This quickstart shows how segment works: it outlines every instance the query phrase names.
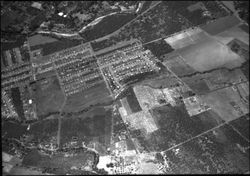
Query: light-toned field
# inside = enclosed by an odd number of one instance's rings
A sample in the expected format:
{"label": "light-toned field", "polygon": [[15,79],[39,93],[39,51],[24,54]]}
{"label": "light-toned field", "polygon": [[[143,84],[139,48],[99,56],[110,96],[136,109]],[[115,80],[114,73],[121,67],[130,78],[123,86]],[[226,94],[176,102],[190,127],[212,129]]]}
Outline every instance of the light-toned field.
{"label": "light-toned field", "polygon": [[[235,119],[245,114],[249,113],[249,105],[243,102],[240,97],[237,91],[235,90],[231,87],[226,87],[228,88],[221,89],[207,94],[203,96],[201,96],[205,103],[207,103],[212,109],[213,110],[222,117],[222,119],[226,121],[230,121]],[[231,102],[235,102],[237,106],[239,106],[242,112],[242,113],[237,112],[230,103]]]}
{"label": "light-toned field", "polygon": [[206,41],[197,43],[197,44],[186,47],[178,51],[181,56],[186,60],[187,64],[188,64],[196,70],[202,72],[217,68],[223,67],[232,68],[240,66],[245,60],[233,52],[226,46],[216,41],[211,37],[208,37]]}
{"label": "light-toned field", "polygon": [[199,28],[194,28],[196,29],[189,29],[180,33],[177,34],[169,37],[164,40],[172,47],[172,48],[177,49],[183,48],[187,46],[192,45],[199,42],[203,40],[203,38],[207,36],[208,35]]}

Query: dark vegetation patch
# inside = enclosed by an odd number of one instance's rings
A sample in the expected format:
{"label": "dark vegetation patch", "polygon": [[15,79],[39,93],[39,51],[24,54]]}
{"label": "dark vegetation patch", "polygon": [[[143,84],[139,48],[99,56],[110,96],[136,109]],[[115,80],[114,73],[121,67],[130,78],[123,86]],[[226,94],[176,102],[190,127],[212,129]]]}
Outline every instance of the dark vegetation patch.
{"label": "dark vegetation patch", "polygon": [[32,46],[31,49],[31,51],[39,49],[43,49],[42,50],[44,56],[57,52],[58,52],[62,50],[76,46],[81,44],[83,42],[80,40],[76,40],[62,39],[58,39],[58,41],[54,42],[48,43],[41,45]]}
{"label": "dark vegetation patch", "polygon": [[84,141],[86,146],[90,142],[94,140],[94,141],[98,141],[102,146],[107,148],[110,144],[111,130],[111,125],[112,115],[110,110],[103,113],[105,114],[99,115],[95,115],[91,117],[79,118],[66,118],[62,119],[61,134],[61,143],[62,145],[71,141],[73,136],[74,137],[78,137],[79,142],[80,141]]}
{"label": "dark vegetation patch", "polygon": [[[170,150],[165,153],[166,159],[168,159],[169,168],[168,173],[177,174],[186,174],[190,173],[194,174],[201,173],[209,174],[234,173],[246,173],[249,169],[249,153],[243,153],[239,146],[245,147],[249,145],[231,128],[227,124],[215,130],[207,133],[206,133],[199,137],[185,143],[177,147]],[[177,151],[178,149],[178,155]]]}
{"label": "dark vegetation patch", "polygon": [[242,135],[248,139],[249,139],[249,113],[237,119],[230,122],[229,124],[231,125],[239,131]]}
{"label": "dark vegetation patch", "polygon": [[138,112],[142,110],[137,99],[135,94],[131,86],[128,90],[127,95],[126,93],[127,99],[127,101],[132,112],[134,113]]}
{"label": "dark vegetation patch", "polygon": [[154,42],[149,43],[143,46],[145,47],[145,48],[150,50],[157,58],[159,58],[163,55],[171,52],[175,50],[168,44],[163,40],[165,39],[161,39],[159,40],[158,40]]}
{"label": "dark vegetation patch", "polygon": [[166,106],[155,108],[152,112],[159,126],[159,130],[153,133],[147,141],[149,149],[155,151],[160,151],[165,150],[190,138],[195,136],[216,126],[223,122],[221,118],[217,114],[212,111],[207,111],[202,113],[195,116],[190,117],[185,109],[184,105],[181,105],[177,107]]}
{"label": "dark vegetation patch", "polygon": [[23,105],[23,103],[21,99],[20,91],[18,87],[14,88],[12,88],[11,91],[11,95],[13,102],[15,108],[17,112],[19,117],[23,120],[25,120]]}
{"label": "dark vegetation patch", "polygon": [[136,17],[136,15],[132,13],[123,13],[119,14],[116,14],[109,16],[106,17],[101,21],[97,24],[91,27],[87,28],[84,32],[80,33],[81,37],[82,37],[88,41],[94,40],[98,38],[102,37],[111,33],[117,30],[125,24],[132,20],[132,19]]}

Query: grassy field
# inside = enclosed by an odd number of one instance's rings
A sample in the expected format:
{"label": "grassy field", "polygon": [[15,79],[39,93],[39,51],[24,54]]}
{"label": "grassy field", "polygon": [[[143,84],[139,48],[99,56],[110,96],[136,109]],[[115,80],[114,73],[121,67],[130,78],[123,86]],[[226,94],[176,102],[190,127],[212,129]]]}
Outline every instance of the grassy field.
{"label": "grassy field", "polygon": [[194,76],[181,78],[183,82],[185,82],[195,93],[199,94],[203,94],[209,92],[210,90],[207,84],[202,78],[203,78],[202,75],[198,74]]}
{"label": "grassy field", "polygon": [[44,141],[48,141],[52,136],[56,136],[57,135],[58,125],[58,119],[56,118],[54,119],[44,120],[40,122],[35,123],[30,126],[30,129],[27,133],[34,136],[34,140],[36,141],[40,141],[40,142]]}
{"label": "grassy field", "polygon": [[[83,118],[79,117],[80,118],[65,118],[62,120],[61,133],[61,143],[62,145],[72,140],[72,137],[78,137],[79,141],[84,141],[87,146],[90,142],[96,142],[100,143],[103,147],[109,147],[110,143],[111,131],[111,122],[112,116],[111,111],[105,111],[104,113],[97,115],[87,117]],[[101,153],[104,151],[100,151]]]}
{"label": "grassy field", "polygon": [[30,47],[31,51],[39,49],[42,49],[42,52],[44,56],[51,54],[55,52],[57,52],[65,49],[79,45],[83,42],[79,40],[77,40],[61,39],[59,40],[54,42],[48,43],[32,46]]}
{"label": "grassy field", "polygon": [[107,88],[105,83],[103,82],[93,87],[87,89],[81,92],[74,94],[67,98],[67,101],[65,106],[63,110],[65,112],[76,112],[84,109],[92,105],[103,104],[108,103],[112,101],[112,99]]}
{"label": "grassy field", "polygon": [[167,174],[225,174],[232,173],[242,174],[249,171],[249,152],[243,152],[240,147],[248,147],[249,143],[246,141],[236,132],[228,125],[224,125],[217,129],[204,134],[194,139],[172,149],[166,152],[165,152],[168,163],[170,168],[167,172]]}
{"label": "grassy field", "polygon": [[220,33],[234,26],[235,26],[240,23],[240,20],[235,16],[227,16],[222,18],[221,18],[215,21],[203,26],[201,26],[202,29],[208,33],[212,35],[215,35]]}
{"label": "grassy field", "polygon": [[94,161],[94,157],[92,154],[83,151],[72,157],[64,157],[63,154],[59,154],[53,155],[50,159],[50,157],[46,155],[42,155],[42,154],[35,150],[33,150],[24,158],[23,163],[24,166],[35,166],[41,168],[44,172],[46,171],[50,173],[62,175],[66,175],[70,170],[72,166],[80,167],[85,165],[86,167],[87,161]]}
{"label": "grassy field", "polygon": [[28,38],[28,41],[31,47],[38,45],[41,45],[54,42],[58,41],[57,39],[46,36],[40,35],[42,34],[38,34],[33,36],[32,36]]}
{"label": "grassy field", "polygon": [[195,70],[184,61],[186,60],[182,59],[178,54],[174,55],[176,54],[172,55],[168,55],[163,58],[163,61],[164,65],[165,65],[178,76],[182,76],[191,74],[195,72]]}
{"label": "grassy field", "polygon": [[64,96],[59,84],[59,82],[55,75],[51,77],[46,79],[49,82],[44,85],[42,85],[42,83],[40,81],[35,83],[32,87],[33,89],[33,93],[34,101],[36,104],[38,117],[42,117],[41,118],[52,112],[58,112],[62,105],[64,98]]}

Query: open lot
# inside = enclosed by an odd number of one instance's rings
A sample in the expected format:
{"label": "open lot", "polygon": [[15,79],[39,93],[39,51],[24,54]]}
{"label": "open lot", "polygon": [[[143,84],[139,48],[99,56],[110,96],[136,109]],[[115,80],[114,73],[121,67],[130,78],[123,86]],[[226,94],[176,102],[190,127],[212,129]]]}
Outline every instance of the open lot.
{"label": "open lot", "polygon": [[65,106],[63,110],[65,112],[76,112],[84,109],[92,105],[92,106],[95,105],[107,104],[111,102],[112,100],[112,99],[107,88],[105,83],[103,82],[101,83],[96,85],[92,87],[78,93],[72,95],[67,98],[67,101]]}
{"label": "open lot", "polygon": [[243,148],[249,147],[249,143],[245,140],[236,132],[228,125],[224,125],[212,131],[211,131],[185,143],[173,148],[165,153],[165,158],[168,162],[169,166],[167,170],[167,174],[229,174],[241,174],[246,173],[249,169],[249,151],[244,150]]}
{"label": "open lot", "polygon": [[34,101],[36,104],[37,111],[38,117],[42,117],[41,118],[53,112],[58,112],[62,105],[64,98],[64,96],[59,84],[59,82],[56,76],[51,76],[53,77],[50,77],[41,81],[39,81],[32,85]]}

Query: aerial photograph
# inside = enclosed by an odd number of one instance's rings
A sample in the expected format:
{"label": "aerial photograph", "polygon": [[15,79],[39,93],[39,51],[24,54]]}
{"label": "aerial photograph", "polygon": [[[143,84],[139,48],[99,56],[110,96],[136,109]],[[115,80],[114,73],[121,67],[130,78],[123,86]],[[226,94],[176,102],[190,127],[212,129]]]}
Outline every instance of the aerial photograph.
{"label": "aerial photograph", "polygon": [[250,143],[249,124],[249,1],[238,0],[230,1],[115,1],[6,1],[1,1],[1,121],[2,175],[128,175],[203,174],[250,174],[249,153]]}

